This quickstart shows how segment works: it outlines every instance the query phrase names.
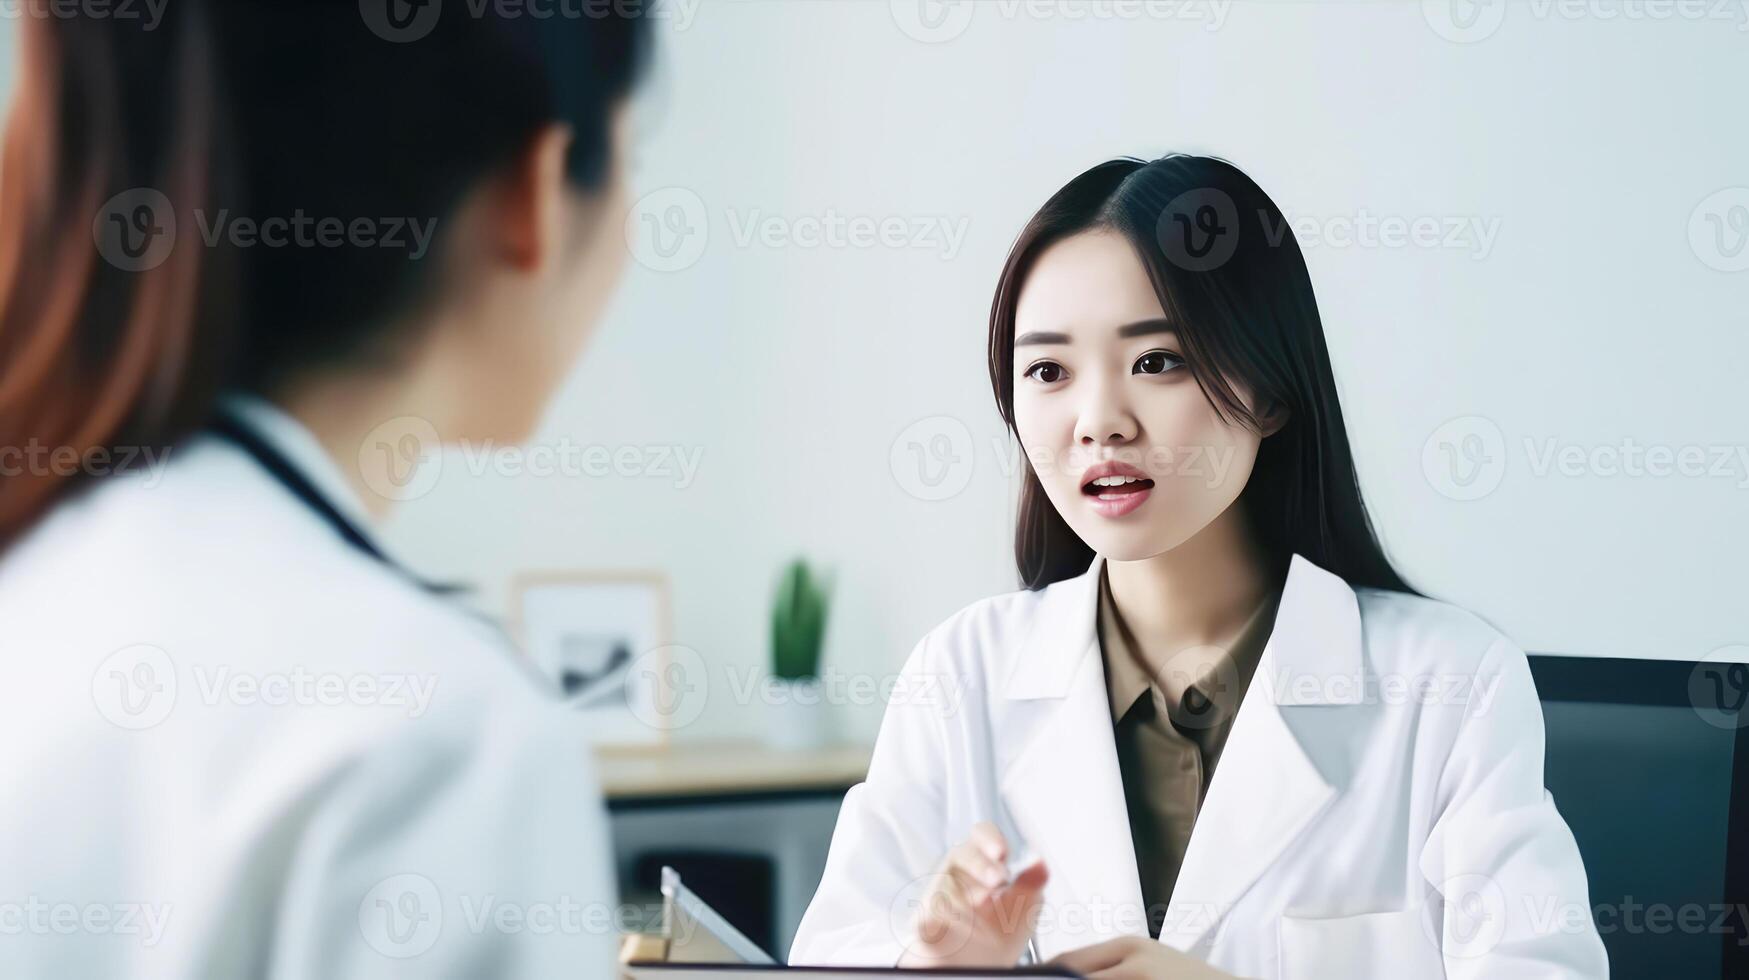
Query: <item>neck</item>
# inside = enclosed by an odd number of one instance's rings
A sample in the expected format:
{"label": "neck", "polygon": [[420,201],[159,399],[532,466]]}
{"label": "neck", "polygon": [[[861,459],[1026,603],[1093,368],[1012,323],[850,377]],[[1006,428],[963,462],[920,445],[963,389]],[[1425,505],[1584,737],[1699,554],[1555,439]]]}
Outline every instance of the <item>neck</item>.
{"label": "neck", "polygon": [[[427,442],[432,429],[441,435],[455,431],[447,399],[433,396],[443,388],[417,375],[372,374],[366,377],[361,367],[307,373],[275,389],[273,399],[280,407],[306,427],[336,464],[374,521],[386,519],[396,502],[377,488],[404,485],[408,469],[439,449]],[[383,443],[379,451],[372,451],[372,443]]]}
{"label": "neck", "polygon": [[1256,544],[1236,503],[1193,537],[1169,551],[1147,559],[1125,562],[1107,561],[1106,572],[1112,599],[1123,622],[1144,650],[1174,650],[1197,645],[1224,646],[1236,637],[1259,607],[1281,586],[1285,570]]}

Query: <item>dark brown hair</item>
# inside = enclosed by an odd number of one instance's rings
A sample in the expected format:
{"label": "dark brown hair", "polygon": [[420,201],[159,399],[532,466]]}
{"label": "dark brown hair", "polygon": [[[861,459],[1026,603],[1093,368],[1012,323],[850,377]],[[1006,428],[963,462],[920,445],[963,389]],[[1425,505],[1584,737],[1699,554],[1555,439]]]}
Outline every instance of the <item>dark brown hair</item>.
{"label": "dark brown hair", "polygon": [[0,549],[5,548],[78,484],[145,449],[160,454],[210,418],[217,395],[228,388],[266,392],[289,376],[321,364],[384,357],[408,308],[441,289],[424,254],[348,241],[335,245],[240,249],[202,240],[218,214],[282,221],[303,214],[350,224],[355,218],[426,222],[441,247],[445,219],[479,180],[511,159],[543,125],[557,121],[571,128],[568,179],[582,191],[598,187],[608,170],[612,110],[630,91],[646,58],[649,32],[640,0],[620,0],[610,9],[546,18],[495,7],[407,7],[427,19],[414,23],[390,15],[395,0],[177,0],[164,6],[161,20],[77,14],[23,18],[22,71],[0,165],[0,451],[50,450],[49,462],[0,475]]}
{"label": "dark brown hair", "polygon": [[[1355,585],[1410,591],[1378,544],[1362,501],[1309,273],[1293,234],[1275,203],[1242,171],[1220,159],[1173,154],[1151,162],[1124,158],[1103,163],[1077,176],[1049,199],[1022,231],[1001,273],[992,307],[988,351],[990,379],[1003,420],[1015,432],[1013,358],[1016,302],[1034,262],[1052,243],[1098,228],[1126,237],[1145,268],[1181,343],[1187,367],[1221,417],[1261,432],[1259,418],[1234,391],[1233,381],[1252,392],[1257,405],[1279,405],[1288,411],[1284,427],[1262,440],[1255,467],[1238,501],[1258,541],[1277,560],[1297,553]],[[1016,562],[1024,585],[1034,590],[1084,572],[1094,555],[1051,504],[1029,460],[1025,463],[1015,538]]]}
{"label": "dark brown hair", "polygon": [[206,24],[192,5],[175,5],[153,30],[136,20],[53,17],[23,17],[19,81],[0,164],[0,448],[50,453],[36,465],[13,465],[0,480],[0,547],[5,545],[50,505],[94,456],[119,445],[160,446],[194,423],[212,394],[211,358],[223,353],[205,340],[196,296],[204,265],[217,256],[196,248],[177,248],[152,267],[131,270],[105,260],[96,245],[94,222],[107,203],[135,188],[148,188],[196,207],[211,194],[214,116],[212,63],[204,56]]}

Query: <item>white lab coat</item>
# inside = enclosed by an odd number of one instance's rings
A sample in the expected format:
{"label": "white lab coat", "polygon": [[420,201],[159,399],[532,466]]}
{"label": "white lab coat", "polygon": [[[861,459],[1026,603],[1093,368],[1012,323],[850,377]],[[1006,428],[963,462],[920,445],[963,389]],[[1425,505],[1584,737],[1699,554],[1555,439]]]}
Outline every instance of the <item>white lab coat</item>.
{"label": "white lab coat", "polygon": [[[18,978],[182,978],[605,977],[613,975],[613,895],[605,819],[579,717],[565,712],[494,630],[354,548],[238,448],[207,435],[173,451],[163,472],[112,477],[62,506],[0,559],[0,746],[0,973]],[[343,511],[360,518],[361,505],[306,429],[261,402],[245,403],[247,417]]]}
{"label": "white lab coat", "polygon": [[[1594,978],[1607,976],[1607,961],[1590,912],[1585,873],[1573,838],[1544,786],[1541,708],[1522,651],[1481,620],[1452,606],[1405,594],[1359,589],[1296,555],[1291,564],[1275,625],[1226,743],[1173,891],[1160,940],[1237,976],[1265,978]],[[844,800],[823,880],[796,936],[791,963],[893,964],[909,942],[911,915],[939,860],[979,821],[992,821],[1017,849],[1041,856],[1051,869],[1035,938],[1042,957],[1147,929],[1096,633],[1098,561],[1080,578],[975,603],[927,635],[912,654],[883,724],[867,779]]]}

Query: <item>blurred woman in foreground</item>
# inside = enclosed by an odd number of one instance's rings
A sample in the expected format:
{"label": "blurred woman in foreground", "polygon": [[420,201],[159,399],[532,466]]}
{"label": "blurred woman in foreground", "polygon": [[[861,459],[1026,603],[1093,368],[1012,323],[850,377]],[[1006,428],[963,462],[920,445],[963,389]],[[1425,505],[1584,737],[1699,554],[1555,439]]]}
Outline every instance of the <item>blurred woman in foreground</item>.
{"label": "blurred woman in foreground", "polygon": [[408,487],[409,465],[444,441],[524,439],[579,351],[618,274],[625,107],[648,42],[636,2],[581,17],[519,18],[498,9],[290,0],[178,2],[153,23],[122,17],[22,17],[22,66],[0,169],[0,597],[4,644],[0,739],[15,747],[0,785],[0,862],[10,894],[33,897],[18,928],[0,935],[0,961],[22,976],[605,976],[615,938],[604,819],[582,732],[497,637],[382,554],[368,529]]}

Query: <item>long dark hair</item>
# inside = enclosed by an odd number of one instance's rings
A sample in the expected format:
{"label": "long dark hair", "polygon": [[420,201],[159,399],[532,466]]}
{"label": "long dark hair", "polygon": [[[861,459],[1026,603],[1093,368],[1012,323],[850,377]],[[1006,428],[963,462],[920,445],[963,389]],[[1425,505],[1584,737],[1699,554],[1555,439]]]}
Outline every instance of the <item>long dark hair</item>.
{"label": "long dark hair", "polygon": [[[501,8],[402,4],[389,0],[174,0],[155,18],[86,15],[22,17],[21,71],[0,165],[0,453],[0,545],[2,550],[87,477],[164,451],[210,417],[217,394],[230,388],[266,392],[289,375],[324,363],[393,356],[395,323],[442,287],[425,255],[357,242],[244,249],[202,241],[217,215],[285,221],[301,214],[347,226],[356,219],[422,221],[442,246],[446,220],[472,186],[515,155],[547,123],[571,128],[568,175],[574,189],[595,190],[609,169],[612,112],[634,86],[652,40],[641,0],[550,17]],[[162,255],[109,240],[112,222],[126,243],[163,243]],[[21,454],[44,450],[37,466],[15,466]]]}
{"label": "long dark hair", "polygon": [[[1254,181],[1228,162],[1214,158],[1175,154],[1150,162],[1133,159],[1110,160],[1080,174],[1049,199],[1022,231],[1001,273],[991,312],[988,355],[991,384],[1004,422],[1015,431],[1013,359],[1016,304],[1032,265],[1047,247],[1070,236],[1095,229],[1115,231],[1132,244],[1180,341],[1187,366],[1221,418],[1261,432],[1260,420],[1233,390],[1236,381],[1253,393],[1256,404],[1285,406],[1288,416],[1282,429],[1263,439],[1253,472],[1238,501],[1258,542],[1274,558],[1299,554],[1355,585],[1412,592],[1385,557],[1372,528],[1361,496],[1310,277],[1300,249],[1280,210]],[[1094,554],[1050,503],[1034,469],[1026,462],[1018,511],[1014,553],[1024,586],[1035,590],[1086,571]]]}

